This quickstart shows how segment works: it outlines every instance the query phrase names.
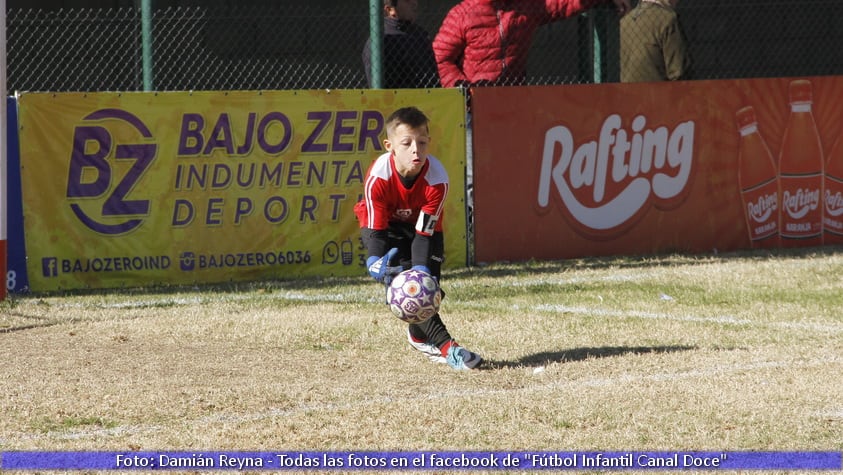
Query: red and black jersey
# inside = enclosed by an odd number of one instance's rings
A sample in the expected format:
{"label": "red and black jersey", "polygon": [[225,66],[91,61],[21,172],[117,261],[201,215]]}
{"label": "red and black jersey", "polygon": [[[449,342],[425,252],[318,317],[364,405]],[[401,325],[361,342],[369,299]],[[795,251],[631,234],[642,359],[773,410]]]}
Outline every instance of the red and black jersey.
{"label": "red and black jersey", "polygon": [[374,230],[386,230],[390,223],[415,223],[416,233],[425,236],[430,236],[443,230],[442,216],[449,185],[447,172],[441,162],[429,154],[426,163],[410,188],[405,186],[395,168],[391,153],[385,153],[375,160],[367,173],[364,185],[364,197],[354,208],[361,228],[368,228]]}

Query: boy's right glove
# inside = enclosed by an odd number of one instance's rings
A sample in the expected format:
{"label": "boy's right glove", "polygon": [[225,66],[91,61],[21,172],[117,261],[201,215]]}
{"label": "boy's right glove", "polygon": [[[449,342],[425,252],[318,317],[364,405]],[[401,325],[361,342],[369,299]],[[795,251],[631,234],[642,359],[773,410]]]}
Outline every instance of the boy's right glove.
{"label": "boy's right glove", "polygon": [[403,271],[403,267],[399,266],[389,266],[390,259],[398,252],[398,248],[392,248],[383,257],[371,256],[367,259],[367,264],[368,272],[373,278],[379,282],[389,285],[394,277],[402,271]]}

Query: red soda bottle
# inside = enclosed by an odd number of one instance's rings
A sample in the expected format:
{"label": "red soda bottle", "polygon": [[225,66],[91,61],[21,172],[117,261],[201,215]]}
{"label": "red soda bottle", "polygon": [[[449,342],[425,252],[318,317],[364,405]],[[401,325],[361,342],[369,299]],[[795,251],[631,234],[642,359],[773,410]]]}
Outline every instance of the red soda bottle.
{"label": "red soda bottle", "polygon": [[843,244],[843,133],[837,139],[829,153],[825,166],[824,201],[824,216],[823,220],[824,230],[824,244]]}
{"label": "red soda bottle", "polygon": [[740,135],[738,154],[738,180],[750,242],[752,248],[768,248],[780,246],[779,233],[778,178],[773,156],[766,142],[759,132],[754,107],[748,106],[736,111],[737,128]]}
{"label": "red soda bottle", "polygon": [[790,83],[789,92],[791,111],[782,141],[779,160],[780,200],[780,227],[781,243],[783,247],[797,247],[821,245],[823,241],[823,211],[822,207],[824,162],[821,143],[812,112],[812,84],[806,80],[795,80]]}

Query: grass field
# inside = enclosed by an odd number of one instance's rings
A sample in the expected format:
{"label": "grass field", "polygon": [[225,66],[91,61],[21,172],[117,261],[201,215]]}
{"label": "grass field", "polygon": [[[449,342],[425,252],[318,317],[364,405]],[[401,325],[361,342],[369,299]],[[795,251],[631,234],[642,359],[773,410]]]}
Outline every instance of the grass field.
{"label": "grass field", "polygon": [[843,248],[828,248],[762,253],[591,259],[495,265],[445,272],[442,316],[455,338],[488,360],[482,369],[463,373],[429,362],[406,345],[405,328],[382,304],[382,288],[366,277],[262,282],[218,286],[78,292],[56,295],[15,296],[0,305],[0,450],[338,450],[592,450],[611,451],[640,450],[843,450]]}

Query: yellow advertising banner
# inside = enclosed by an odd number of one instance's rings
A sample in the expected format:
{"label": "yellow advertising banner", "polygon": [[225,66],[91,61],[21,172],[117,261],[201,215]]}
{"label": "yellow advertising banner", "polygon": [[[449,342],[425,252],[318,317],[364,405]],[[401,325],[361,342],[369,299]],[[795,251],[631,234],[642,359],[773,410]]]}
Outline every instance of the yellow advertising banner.
{"label": "yellow advertising banner", "polygon": [[361,247],[359,228],[352,209],[361,196],[364,176],[373,160],[383,152],[383,120],[395,109],[414,104],[431,118],[432,154],[444,163],[452,181],[446,211],[446,268],[466,265],[464,161],[465,157],[464,100],[456,89],[382,91],[350,90],[130,93],[25,93],[19,99],[21,166],[28,273],[33,291],[168,284],[207,283],[301,276],[364,275],[365,250]]}

